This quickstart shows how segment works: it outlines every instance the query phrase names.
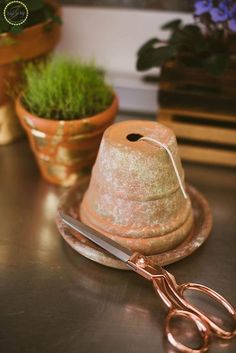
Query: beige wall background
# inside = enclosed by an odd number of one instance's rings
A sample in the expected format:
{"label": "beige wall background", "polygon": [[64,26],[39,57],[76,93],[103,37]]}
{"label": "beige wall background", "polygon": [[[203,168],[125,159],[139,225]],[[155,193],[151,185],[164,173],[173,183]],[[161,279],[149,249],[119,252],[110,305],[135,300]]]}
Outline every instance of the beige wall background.
{"label": "beige wall background", "polygon": [[164,38],[168,33],[160,30],[160,26],[167,21],[177,18],[181,18],[186,23],[192,21],[192,15],[187,13],[164,11],[158,11],[131,9],[123,9],[103,8],[66,5],[63,9],[64,25],[62,39],[57,49],[58,53],[81,58],[85,60],[94,59],[98,65],[102,66],[106,70],[108,79],[115,88],[120,98],[120,103],[121,109],[134,111],[155,112],[157,108],[156,97],[157,87],[143,82],[142,79],[143,74],[137,73],[135,66],[137,49],[148,39],[156,36]]}

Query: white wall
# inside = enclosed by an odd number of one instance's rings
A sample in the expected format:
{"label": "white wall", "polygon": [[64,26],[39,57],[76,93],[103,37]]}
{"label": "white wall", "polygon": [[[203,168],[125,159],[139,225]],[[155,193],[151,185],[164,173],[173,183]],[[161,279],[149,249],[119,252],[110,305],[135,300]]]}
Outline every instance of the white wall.
{"label": "white wall", "polygon": [[167,21],[180,17],[186,22],[191,22],[191,15],[177,13],[158,11],[130,10],[87,7],[69,6],[63,7],[64,24],[62,39],[58,47],[57,52],[74,56],[79,56],[84,59],[89,59],[94,58],[98,64],[104,67],[108,74],[109,80],[114,86],[120,98],[120,107],[124,110],[129,110],[149,112],[153,112],[157,110],[156,101],[156,87],[141,82],[141,74],[136,72],[135,67],[137,49],[148,39],[155,36],[164,37],[167,33],[160,30],[160,26]]}

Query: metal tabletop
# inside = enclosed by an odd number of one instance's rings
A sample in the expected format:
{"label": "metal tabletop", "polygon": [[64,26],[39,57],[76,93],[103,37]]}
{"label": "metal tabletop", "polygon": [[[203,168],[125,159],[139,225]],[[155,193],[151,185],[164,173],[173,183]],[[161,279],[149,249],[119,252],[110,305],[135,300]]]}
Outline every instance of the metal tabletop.
{"label": "metal tabletop", "polygon": [[[160,300],[155,294],[150,283],[131,272],[106,268],[79,255],[66,244],[60,236],[55,224],[55,214],[59,198],[65,190],[48,184],[41,179],[32,154],[26,141],[22,141],[0,148],[0,212],[1,216],[0,247],[0,353],[144,353],[154,353],[173,352],[163,339],[163,322],[166,312]],[[177,278],[179,282],[193,281],[208,285],[218,291],[236,305],[236,171],[232,169],[197,165],[184,163],[187,181],[196,187],[206,196],[212,209],[214,225],[211,235],[205,244],[188,258],[167,267]],[[236,339],[228,342],[212,341],[210,353],[236,352]]]}

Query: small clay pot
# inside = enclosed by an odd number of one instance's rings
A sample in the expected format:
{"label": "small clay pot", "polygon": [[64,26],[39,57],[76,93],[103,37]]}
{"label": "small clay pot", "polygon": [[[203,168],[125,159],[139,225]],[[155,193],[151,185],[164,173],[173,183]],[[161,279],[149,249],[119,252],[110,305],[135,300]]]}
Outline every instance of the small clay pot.
{"label": "small clay pot", "polygon": [[[10,44],[4,44],[0,45],[0,145],[3,145],[12,142],[21,136],[23,131],[16,116],[14,109],[14,103],[11,96],[9,94],[10,91],[14,92],[21,79],[22,65],[28,61],[46,57],[53,49],[59,40],[61,31],[61,26],[57,24],[52,23],[50,30],[46,30],[46,26],[51,25],[51,19],[25,29],[19,34],[15,36],[10,33],[6,33],[0,34],[0,41],[10,42]],[[60,8],[56,1],[48,0],[47,2],[51,4],[55,9],[56,15],[60,16],[61,14]]]}
{"label": "small clay pot", "polygon": [[104,130],[112,123],[116,115],[118,107],[118,101],[115,95],[112,104],[103,112],[91,117],[66,121],[64,120],[52,120],[36,116],[26,110],[21,101],[20,96],[16,102],[16,111],[23,127],[27,133],[31,147],[34,153],[42,175],[44,179],[56,185],[69,186],[89,174],[94,163]]}
{"label": "small clay pot", "polygon": [[80,217],[83,222],[94,228],[121,244],[129,248],[133,251],[138,251],[148,255],[156,254],[170,249],[178,245],[189,235],[193,222],[193,217],[190,199],[184,197],[170,159],[164,148],[136,139],[142,136],[148,136],[157,140],[168,147],[175,161],[180,176],[184,184],[184,174],[179,156],[175,135],[170,129],[158,123],[149,121],[125,121],[109,127],[104,133],[88,189],[84,196],[80,209]]}

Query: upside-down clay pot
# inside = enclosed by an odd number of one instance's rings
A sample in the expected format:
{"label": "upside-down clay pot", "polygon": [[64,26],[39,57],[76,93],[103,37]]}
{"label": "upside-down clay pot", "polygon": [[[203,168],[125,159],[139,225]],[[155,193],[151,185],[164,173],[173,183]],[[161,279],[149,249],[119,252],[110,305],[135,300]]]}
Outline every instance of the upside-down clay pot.
{"label": "upside-down clay pot", "polygon": [[16,110],[21,123],[27,134],[33,151],[40,169],[42,175],[44,179],[54,184],[64,186],[69,186],[82,179],[91,172],[91,168],[94,163],[104,130],[112,123],[116,115],[118,107],[118,99],[114,96],[113,102],[105,111],[93,116],[81,119],[67,120],[56,120],[48,119],[36,116],[27,111],[22,102],[20,96],[16,102]]}
{"label": "upside-down clay pot", "polygon": [[133,251],[138,251],[148,255],[156,254],[174,248],[184,240],[190,232],[193,222],[193,216],[191,204],[189,197],[185,198],[175,173],[169,156],[164,148],[133,137],[147,136],[157,140],[168,147],[173,157],[184,186],[184,174],[179,156],[176,139],[172,130],[158,123],[149,121],[124,121],[111,126],[105,131],[93,170],[89,186],[83,198],[80,209],[80,217],[83,222]]}
{"label": "upside-down clay pot", "polygon": [[[21,80],[23,64],[32,60],[43,59],[51,52],[58,42],[60,38],[61,26],[53,22],[50,19],[46,21],[24,29],[21,34],[15,35],[8,33],[0,34],[0,39],[1,43],[0,48],[0,146],[12,142],[21,136],[23,131],[20,125],[15,113],[13,97],[12,96]],[[51,4],[55,9],[55,14],[61,16],[60,8],[57,2],[53,0],[46,1]],[[45,29],[50,25],[50,30]]]}

